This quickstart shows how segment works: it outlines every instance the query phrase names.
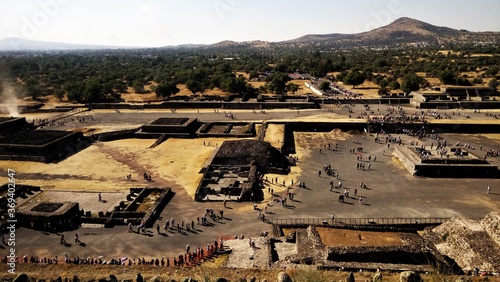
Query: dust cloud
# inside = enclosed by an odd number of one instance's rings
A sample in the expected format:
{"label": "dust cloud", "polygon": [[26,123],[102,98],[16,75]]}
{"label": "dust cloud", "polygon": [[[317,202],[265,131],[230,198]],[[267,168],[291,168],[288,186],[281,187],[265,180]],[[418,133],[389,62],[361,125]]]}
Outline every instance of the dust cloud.
{"label": "dust cloud", "polygon": [[19,117],[19,113],[17,96],[15,90],[15,88],[9,83],[4,81],[0,81],[0,103],[3,105],[0,105],[0,113],[4,114],[8,114],[13,117]]}

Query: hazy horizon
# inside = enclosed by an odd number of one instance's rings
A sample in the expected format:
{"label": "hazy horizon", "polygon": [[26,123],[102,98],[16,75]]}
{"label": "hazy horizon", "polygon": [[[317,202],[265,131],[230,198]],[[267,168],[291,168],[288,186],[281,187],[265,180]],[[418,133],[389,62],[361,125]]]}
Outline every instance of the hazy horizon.
{"label": "hazy horizon", "polygon": [[423,21],[433,25],[473,31],[499,31],[500,23],[500,0],[457,1],[451,0],[434,1],[426,0],[371,0],[337,1],[315,0],[310,1],[298,0],[283,1],[245,0],[191,0],[187,1],[135,0],[84,1],[70,0],[29,0],[25,1],[0,1],[1,15],[0,20],[0,38],[15,37],[38,41],[111,46],[144,47],[156,47],[187,44],[211,44],[226,40],[241,41],[261,40],[266,41],[281,41],[293,39],[307,34],[356,33],[367,31],[386,25],[401,17],[408,17]]}

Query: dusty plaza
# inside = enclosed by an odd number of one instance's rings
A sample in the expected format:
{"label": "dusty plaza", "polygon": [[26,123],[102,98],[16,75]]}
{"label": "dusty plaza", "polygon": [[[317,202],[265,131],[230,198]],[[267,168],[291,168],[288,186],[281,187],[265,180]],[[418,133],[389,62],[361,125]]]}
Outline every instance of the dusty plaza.
{"label": "dusty plaza", "polygon": [[[255,125],[256,134],[251,137],[224,136],[166,137],[159,143],[157,138],[146,137],[118,138],[114,140],[97,140],[59,161],[46,163],[33,161],[1,160],[0,165],[3,176],[14,170],[16,185],[40,186],[40,191],[34,191],[18,200],[18,209],[25,204],[36,202],[77,202],[82,210],[92,215],[112,213],[131,197],[131,188],[170,188],[170,197],[142,232],[135,223],[109,226],[99,223],[83,223],[77,227],[51,230],[47,224],[41,228],[20,227],[16,229],[16,256],[33,257],[71,261],[76,258],[136,265],[138,261],[152,261],[173,265],[189,246],[191,251],[223,242],[225,250],[233,250],[224,263],[226,267],[267,269],[294,252],[275,247],[273,258],[269,258],[269,237],[279,237],[275,225],[326,225],[319,234],[324,245],[348,246],[353,239],[328,233],[328,228],[343,224],[381,223],[386,219],[403,219],[413,224],[425,222],[440,223],[455,217],[479,221],[492,212],[500,213],[500,181],[498,176],[478,177],[457,173],[456,177],[429,177],[407,169],[394,152],[411,146],[434,152],[438,144],[437,136],[452,146],[460,147],[481,160],[487,153],[500,151],[500,133],[434,133],[422,138],[405,133],[389,134],[371,132],[365,118],[360,118],[367,109],[361,103],[347,106],[323,105],[320,109],[220,110],[205,109],[153,110],[134,109],[116,110],[106,109],[74,110],[66,115],[57,115],[58,120],[41,126],[40,130],[57,130],[79,132],[90,138],[108,132],[115,132],[139,128],[160,118],[182,118],[223,124],[236,121]],[[207,196],[200,201],[196,197],[206,165],[226,140],[256,139],[259,131],[265,132],[263,140],[280,150],[293,139],[293,147],[288,156],[295,161],[286,174],[270,172],[262,175],[262,197],[244,201],[236,196],[221,194]],[[469,123],[496,125],[498,121],[486,115],[484,111],[446,109],[442,110],[423,110],[430,124],[443,121],[433,118],[437,113],[451,117],[445,121],[465,125]],[[369,110],[377,114],[400,108],[408,113],[421,112],[413,107],[388,105],[370,105]],[[54,118],[55,114],[41,113],[21,114],[29,122]],[[328,128],[319,124],[332,123],[352,124],[352,128]],[[21,259],[16,272],[33,271]],[[499,167],[500,157],[486,157],[489,165]],[[374,244],[382,239],[376,237],[372,243],[359,236],[358,244]],[[339,269],[345,265],[333,263],[330,267]],[[99,277],[100,267],[92,270]],[[449,161],[460,158],[448,155]],[[110,271],[102,268],[103,276]],[[66,244],[60,243],[63,234]],[[372,264],[365,269],[376,269]],[[167,221],[174,226],[165,226]],[[7,250],[4,243],[2,253]],[[415,270],[425,272],[425,268]]]}

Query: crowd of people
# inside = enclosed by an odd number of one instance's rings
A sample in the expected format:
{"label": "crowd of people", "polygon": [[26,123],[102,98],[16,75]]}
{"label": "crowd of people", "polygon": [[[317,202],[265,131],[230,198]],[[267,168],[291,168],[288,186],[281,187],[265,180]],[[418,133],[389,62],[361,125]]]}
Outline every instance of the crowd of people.
{"label": "crowd of people", "polygon": [[[165,258],[133,258],[129,259],[128,257],[114,258],[107,259],[102,256],[94,257],[69,257],[66,253],[64,258],[52,257],[26,256],[18,257],[15,258],[16,263],[47,264],[62,264],[60,263],[83,265],[128,265],[161,266],[189,266],[199,264],[204,260],[214,255],[224,251],[224,242],[222,238],[220,238],[212,243],[206,244],[206,246],[196,248],[192,250],[187,244],[186,248],[186,252],[175,257]],[[6,256],[2,258],[2,263],[12,262]]]}

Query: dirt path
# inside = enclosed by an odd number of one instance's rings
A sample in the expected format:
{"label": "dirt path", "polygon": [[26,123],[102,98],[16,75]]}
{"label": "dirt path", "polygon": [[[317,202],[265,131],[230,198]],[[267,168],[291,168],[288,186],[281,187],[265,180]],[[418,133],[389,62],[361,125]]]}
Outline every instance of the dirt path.
{"label": "dirt path", "polygon": [[[163,187],[169,187],[173,189],[177,193],[186,194],[185,189],[173,181],[169,181],[163,178],[157,173],[153,170],[150,170],[139,163],[132,158],[123,154],[123,153],[116,149],[108,146],[104,143],[94,143],[99,149],[102,153],[107,154],[114,160],[131,168],[136,174],[137,179],[140,179],[141,182],[148,183],[154,183],[158,186]],[[143,179],[143,173],[146,172],[151,175],[152,181],[147,181]]]}

